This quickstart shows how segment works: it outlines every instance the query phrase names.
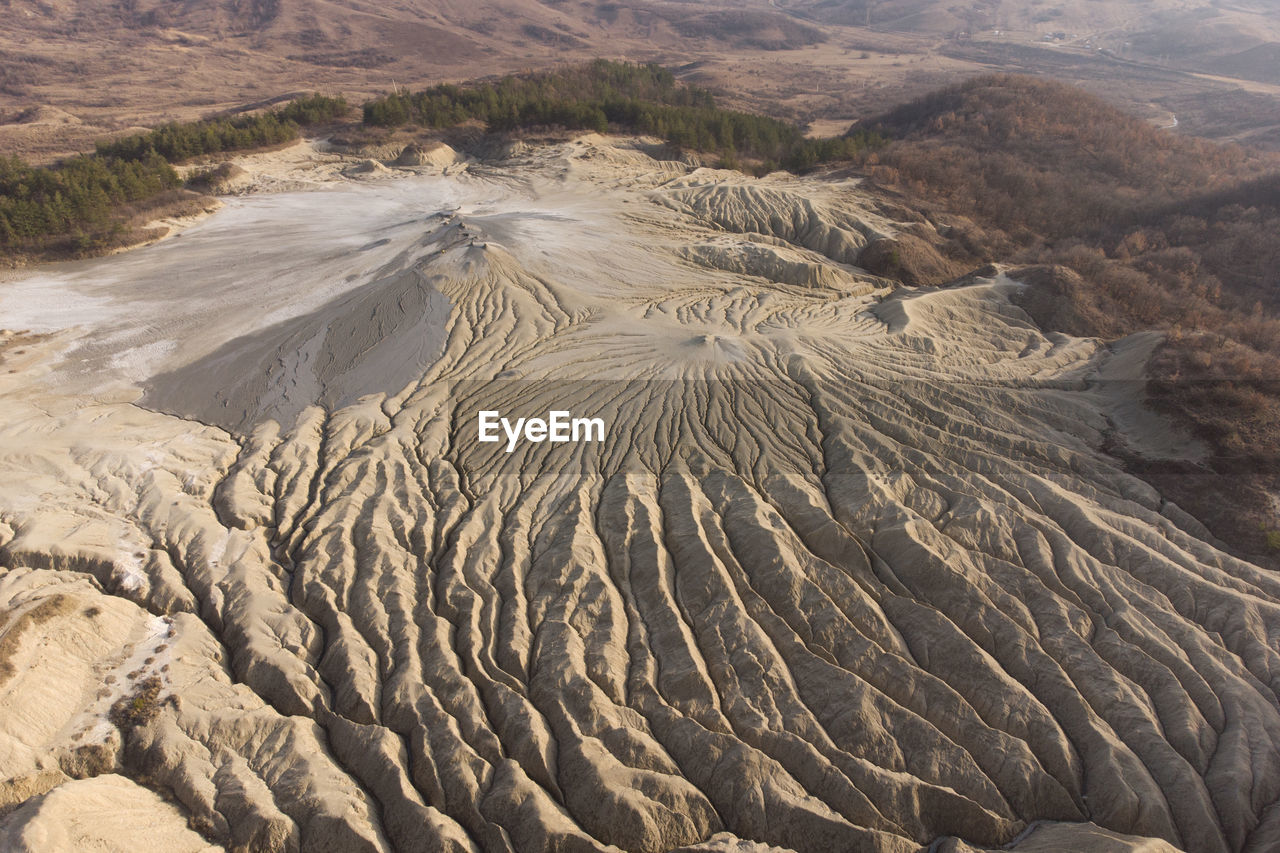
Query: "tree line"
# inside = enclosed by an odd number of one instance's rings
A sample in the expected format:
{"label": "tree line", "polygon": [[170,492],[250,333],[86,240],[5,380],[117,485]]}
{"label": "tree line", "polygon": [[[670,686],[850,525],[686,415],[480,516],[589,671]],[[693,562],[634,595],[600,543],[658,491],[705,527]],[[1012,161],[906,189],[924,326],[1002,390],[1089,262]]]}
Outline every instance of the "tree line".
{"label": "tree line", "polygon": [[[441,129],[472,121],[482,122],[492,133],[546,128],[632,132],[660,137],[675,147],[719,155],[721,165],[764,173],[781,167],[799,172],[826,163],[853,159],[885,143],[881,133],[867,130],[839,138],[809,139],[798,126],[766,116],[721,108],[708,90],[679,83],[670,71],[654,64],[599,61],[546,73],[508,76],[467,86],[440,85],[412,94],[396,93],[364,103],[361,117],[365,126],[385,128],[408,124]],[[40,252],[69,243],[81,251],[125,230],[126,205],[143,205],[182,184],[172,166],[203,156],[274,146],[299,138],[303,127],[341,118],[350,111],[346,99],[315,94],[265,112],[187,122],[169,122],[148,132],[97,143],[95,154],[73,157],[46,167],[32,167],[13,157],[0,164],[0,249],[11,252]]]}
{"label": "tree line", "polygon": [[416,93],[392,94],[364,104],[363,121],[367,126],[394,127],[410,124],[441,129],[472,121],[482,122],[490,132],[553,128],[602,132],[621,131],[657,136],[678,148],[718,154],[726,166],[740,167],[745,160],[762,172],[782,167],[799,171],[824,163],[850,159],[884,141],[879,133],[868,131],[840,138],[810,139],[795,125],[766,116],[721,108],[708,90],[679,84],[670,71],[657,66],[598,60],[583,66],[551,72],[509,77],[467,86],[441,85]]}
{"label": "tree line", "polygon": [[296,100],[281,109],[230,118],[217,118],[193,122],[165,124],[147,133],[98,143],[96,147],[99,156],[140,161],[155,152],[171,163],[179,163],[204,155],[272,146],[299,138],[302,127],[336,119],[346,114],[350,108],[344,98],[315,95]]}
{"label": "tree line", "polygon": [[181,184],[180,178],[167,160],[153,151],[134,160],[88,155],[77,156],[43,168],[33,167],[16,158],[0,158],[0,246],[10,249],[37,249],[54,237],[70,237],[81,249],[95,236],[116,231],[113,213],[122,205],[154,197]]}
{"label": "tree line", "polygon": [[714,100],[707,90],[678,84],[671,72],[659,66],[597,60],[585,65],[538,74],[509,75],[497,80],[465,86],[443,84],[415,93],[397,93],[365,103],[363,110],[364,124],[372,126],[393,127],[411,123],[426,127],[446,128],[474,119],[505,129],[516,126],[521,110],[533,109],[546,113],[551,104],[577,105],[583,108],[579,113],[569,110],[554,118],[586,127],[596,117],[590,111],[601,102],[633,99],[664,106],[714,107]]}
{"label": "tree line", "polygon": [[80,252],[120,234],[126,227],[124,207],[153,200],[180,187],[182,182],[172,164],[209,154],[268,146],[299,138],[301,127],[341,117],[349,110],[344,98],[316,94],[264,113],[165,125],[147,133],[98,143],[95,154],[74,156],[45,167],[34,167],[17,158],[0,158],[0,249],[13,252],[40,252],[55,246]]}

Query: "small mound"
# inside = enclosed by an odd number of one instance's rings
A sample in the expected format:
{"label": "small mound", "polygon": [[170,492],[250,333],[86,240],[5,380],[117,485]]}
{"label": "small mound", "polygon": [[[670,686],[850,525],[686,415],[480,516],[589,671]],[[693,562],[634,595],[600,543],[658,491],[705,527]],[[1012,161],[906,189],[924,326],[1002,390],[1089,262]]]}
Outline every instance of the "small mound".
{"label": "small mound", "polygon": [[218,195],[231,193],[245,188],[252,183],[252,176],[246,170],[231,162],[225,162],[210,170],[196,174],[189,179],[188,186],[195,190]]}
{"label": "small mound", "polygon": [[182,811],[153,792],[120,775],[108,774],[94,778],[67,782],[43,797],[32,800],[0,826],[0,840],[6,850],[21,851],[87,849],[122,852],[137,849],[139,828],[144,826],[146,839],[160,850],[207,853],[216,849],[189,827]]}
{"label": "small mound", "polygon": [[941,256],[934,247],[924,240],[911,234],[901,233],[893,237],[887,237],[870,241],[857,258],[860,265],[874,274],[897,280],[909,286],[925,286],[941,284],[954,279],[963,271],[963,266]]}
{"label": "small mound", "polygon": [[40,105],[24,109],[16,118],[15,123],[31,125],[80,125],[84,122],[75,115],[55,107],[47,105]]}
{"label": "small mound", "polygon": [[366,159],[345,170],[344,174],[348,176],[371,176],[381,174],[385,174],[390,171],[383,164],[371,159]]}
{"label": "small mound", "polygon": [[425,145],[413,143],[405,147],[401,153],[392,161],[391,166],[405,168],[428,167],[444,168],[458,162],[458,154],[453,148],[443,142],[432,142]]}
{"label": "small mound", "polygon": [[876,285],[859,279],[852,270],[836,266],[817,255],[802,250],[747,241],[731,243],[707,243],[680,248],[680,255],[704,267],[740,274],[760,277],[771,281],[804,287],[825,288],[843,291],[870,292]]}
{"label": "small mound", "polygon": [[874,227],[857,214],[791,191],[785,187],[758,183],[742,183],[700,182],[706,173],[696,172],[685,180],[668,184],[666,193],[654,198],[657,202],[728,232],[761,235],[778,239],[815,252],[839,263],[856,264],[861,251],[869,239],[879,236]]}
{"label": "small mound", "polygon": [[[258,334],[234,339],[208,356],[174,372],[161,375],[151,381],[146,399],[159,408],[175,411],[234,432],[245,432],[265,418],[292,423],[307,406],[318,401],[333,407],[349,405],[365,394],[398,392],[438,355],[450,303],[410,267],[395,263],[371,276],[369,283],[310,313],[276,324]],[[364,253],[380,246],[376,241],[357,250]],[[215,396],[207,392],[212,384],[221,389]]]}

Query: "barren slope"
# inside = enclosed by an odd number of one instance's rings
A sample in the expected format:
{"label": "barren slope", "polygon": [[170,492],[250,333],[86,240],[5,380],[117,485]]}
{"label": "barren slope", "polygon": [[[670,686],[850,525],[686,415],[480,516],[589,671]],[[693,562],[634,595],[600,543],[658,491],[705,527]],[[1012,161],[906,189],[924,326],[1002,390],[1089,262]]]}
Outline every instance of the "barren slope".
{"label": "barren slope", "polygon": [[1078,80],[1122,107],[1169,125],[1172,113],[1184,132],[1280,147],[1274,114],[1280,91],[1275,59],[1280,36],[1275,0],[1228,4],[1174,0],[1064,0],[1058,3],[843,0],[700,0],[696,3],[661,0],[473,0],[469,2],[288,0],[8,0],[0,17],[0,153],[43,161],[91,148],[95,139],[166,121],[259,107],[317,89],[345,93],[355,104],[369,95],[601,57],[662,62],[705,85],[726,90],[732,103],[804,121],[851,122],[936,88],[995,68]]}
{"label": "barren slope", "polygon": [[[696,850],[911,851],[947,835],[977,846],[1005,844],[1039,820],[1016,849],[1266,851],[1280,843],[1279,581],[1215,549],[1197,524],[1097,449],[1116,427],[1181,453],[1157,419],[1137,417],[1116,383],[1140,381],[1142,339],[1117,346],[1040,331],[1007,298],[1018,285],[1001,276],[949,289],[893,292],[855,266],[865,245],[895,231],[854,185],[698,170],[595,137],[471,169],[238,201],[178,238],[125,256],[42,272],[0,287],[7,334],[0,359],[0,768],[7,840],[56,824],[66,808],[104,808],[139,832],[152,823],[185,850],[180,817],[220,846],[261,850]],[[533,417],[557,408],[606,422],[605,441],[561,444],[477,441],[479,411]],[[173,798],[173,808],[142,818],[140,784]]]}

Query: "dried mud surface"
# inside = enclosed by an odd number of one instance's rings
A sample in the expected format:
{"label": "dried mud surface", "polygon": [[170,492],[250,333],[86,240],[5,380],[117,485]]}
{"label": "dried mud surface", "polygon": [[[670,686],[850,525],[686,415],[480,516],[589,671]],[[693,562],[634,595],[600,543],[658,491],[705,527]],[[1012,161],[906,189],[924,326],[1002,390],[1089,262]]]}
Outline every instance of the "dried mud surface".
{"label": "dried mud surface", "polygon": [[[484,164],[235,200],[179,237],[115,258],[43,270],[0,285],[6,332],[0,348],[0,837],[8,849],[122,849],[144,836],[171,850],[622,850],[966,851],[1016,842],[1014,850],[1268,851],[1280,844],[1280,581],[1214,548],[1203,528],[1098,449],[1115,429],[1141,431],[1128,445],[1176,454],[1186,449],[1158,418],[1137,415],[1119,383],[1140,384],[1145,338],[1113,346],[1040,330],[1008,298],[1020,285],[1001,275],[944,289],[894,289],[857,267],[862,248],[896,229],[853,184],[775,176],[759,180],[648,157],[642,144],[590,137]],[[533,416],[558,408],[607,422],[604,442],[506,445],[475,440],[478,410]]]}

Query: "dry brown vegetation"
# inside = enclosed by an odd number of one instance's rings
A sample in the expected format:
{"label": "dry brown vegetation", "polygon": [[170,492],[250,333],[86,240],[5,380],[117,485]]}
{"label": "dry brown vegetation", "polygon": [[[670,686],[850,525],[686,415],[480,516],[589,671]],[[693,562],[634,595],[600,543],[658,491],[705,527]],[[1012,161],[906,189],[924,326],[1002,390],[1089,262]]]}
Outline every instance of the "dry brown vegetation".
{"label": "dry brown vegetation", "polygon": [[692,38],[706,38],[725,41],[738,46],[768,50],[790,50],[827,41],[822,31],[785,16],[761,11],[725,10],[698,15],[673,17],[672,22],[680,34]]}
{"label": "dry brown vegetation", "polygon": [[[42,163],[90,148],[95,140],[170,121],[195,120],[291,91],[325,89],[359,100],[385,92],[582,61],[603,56],[681,66],[700,85],[724,92],[728,105],[805,123],[815,119],[850,121],[992,67],[1083,81],[1125,108],[1177,114],[1182,127],[1195,134],[1251,135],[1256,142],[1280,148],[1280,123],[1273,121],[1280,85],[1191,73],[1235,74],[1216,44],[1203,44],[1178,51],[1179,70],[1126,44],[1159,13],[1188,5],[1180,0],[1153,0],[1140,16],[1122,2],[1055,3],[1053,23],[1044,23],[1035,4],[961,7],[942,0],[914,0],[910,3],[740,0],[675,3],[658,0],[476,0],[470,3],[326,4],[313,0],[295,2],[169,3],[159,0],[75,4],[37,0],[8,0],[0,17],[0,114],[14,115],[34,104],[55,105],[78,119],[78,124],[0,122],[0,151]],[[1280,40],[1280,27],[1270,25],[1265,13],[1214,4],[1215,33],[1248,32],[1241,45]],[[1045,30],[1081,33],[1077,44],[1039,42]],[[1106,35],[1088,48],[1085,33]]]}
{"label": "dry brown vegetation", "polygon": [[139,682],[132,693],[122,697],[115,702],[110,710],[109,717],[112,723],[122,730],[126,731],[148,724],[159,712],[161,704],[159,698],[163,686],[161,679],[153,675]]}
{"label": "dry brown vegetation", "polygon": [[1142,329],[1164,329],[1170,334],[1153,362],[1152,403],[1176,416],[1214,450],[1208,471],[1220,479],[1182,476],[1162,483],[1175,499],[1207,519],[1217,534],[1250,552],[1269,548],[1267,518],[1275,514],[1267,493],[1280,479],[1274,459],[1280,440],[1280,235],[1280,157],[1173,135],[1120,112],[1076,87],[1033,78],[996,74],[943,90],[866,123],[897,141],[866,159],[867,174],[882,188],[924,199],[951,214],[966,217],[952,228],[967,239],[951,239],[943,246],[952,256],[974,262],[1013,258],[1036,266],[1019,272],[1036,287],[1027,305],[1042,323],[1077,334],[1117,337]]}
{"label": "dry brown vegetation", "polygon": [[33,607],[19,613],[0,629],[0,681],[7,681],[17,673],[13,660],[21,646],[22,640],[26,633],[53,619],[71,612],[75,607],[75,601],[67,595],[55,594],[41,600]]}
{"label": "dry brown vegetation", "polygon": [[1221,146],[1168,133],[1123,113],[1079,88],[1027,76],[991,75],[941,90],[863,124],[902,141],[871,162],[871,175],[880,183],[901,187],[913,194],[943,200],[950,209],[973,215],[1021,239],[1096,236],[1105,230],[1145,221],[1164,206],[1262,174],[1279,164],[1237,147]]}

